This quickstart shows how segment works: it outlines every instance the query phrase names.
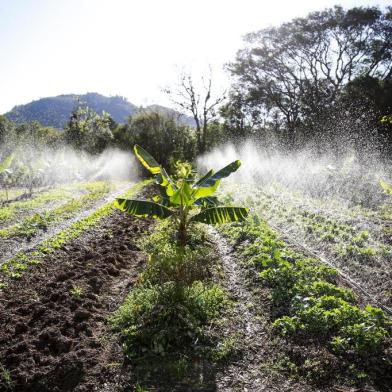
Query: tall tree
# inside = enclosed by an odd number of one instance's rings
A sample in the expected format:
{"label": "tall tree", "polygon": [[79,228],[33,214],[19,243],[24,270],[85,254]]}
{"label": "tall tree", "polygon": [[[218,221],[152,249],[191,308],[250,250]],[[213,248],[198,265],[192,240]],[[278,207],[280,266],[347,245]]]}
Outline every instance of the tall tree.
{"label": "tall tree", "polygon": [[375,7],[357,8],[346,10],[339,6],[319,12],[313,12],[306,17],[295,19],[278,27],[267,28],[246,36],[246,47],[238,52],[236,61],[228,66],[230,71],[237,79],[237,89],[241,90],[247,104],[255,108],[262,108],[268,113],[276,111],[284,122],[289,135],[294,135],[295,130],[305,117],[317,116],[327,108],[332,106],[345,86],[359,76],[366,76],[386,80],[392,77],[392,21],[390,8],[384,13]]}
{"label": "tall tree", "polygon": [[107,113],[103,112],[101,116],[96,113],[84,104],[80,104],[73,110],[69,121],[65,129],[64,138],[67,143],[76,149],[83,150],[89,153],[94,154],[101,153],[109,144],[113,138],[112,127],[113,129],[113,121]]}
{"label": "tall tree", "polygon": [[129,150],[130,146],[137,144],[145,146],[163,164],[167,167],[172,167],[177,160],[193,160],[195,155],[194,136],[194,132],[186,126],[178,122],[175,113],[163,113],[147,111],[141,111],[135,115],[130,117],[127,124],[119,125],[114,132],[114,142],[116,146]]}
{"label": "tall tree", "polygon": [[169,96],[173,103],[178,107],[180,111],[184,111],[192,116],[195,122],[196,131],[197,149],[198,153],[204,153],[207,148],[207,136],[209,123],[217,118],[217,110],[219,106],[225,99],[224,95],[214,97],[212,91],[212,79],[211,75],[207,78],[202,78],[202,83],[203,87],[201,89],[197,89],[190,74],[183,73],[180,77],[178,85],[173,89],[168,88],[164,90]]}

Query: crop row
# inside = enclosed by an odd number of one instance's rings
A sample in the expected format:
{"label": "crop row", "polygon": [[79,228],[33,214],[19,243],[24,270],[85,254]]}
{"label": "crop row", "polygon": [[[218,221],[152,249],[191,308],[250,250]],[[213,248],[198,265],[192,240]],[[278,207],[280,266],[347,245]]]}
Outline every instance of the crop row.
{"label": "crop row", "polygon": [[59,221],[72,218],[78,212],[92,206],[94,202],[101,199],[111,191],[111,185],[105,182],[97,182],[95,183],[86,184],[85,188],[88,193],[75,198],[72,198],[65,203],[52,209],[41,211],[25,217],[21,222],[5,228],[0,229],[0,238],[21,237],[25,237],[29,238],[35,235],[40,230],[46,231],[51,224],[59,222]]}
{"label": "crop row", "polygon": [[389,304],[391,300],[390,271],[392,256],[392,248],[389,244],[382,241],[383,237],[367,223],[355,221],[352,217],[331,214],[328,210],[319,209],[303,202],[299,203],[286,196],[268,191],[257,190],[252,192],[252,197],[245,191],[246,203],[270,223],[285,233],[289,237],[327,256],[336,267],[340,268],[368,290],[380,301]]}
{"label": "crop row", "polygon": [[[1,265],[0,270],[0,289],[6,287],[6,281],[9,279],[19,279],[24,271],[30,267],[41,263],[43,258],[47,255],[52,253],[67,242],[79,236],[87,230],[99,224],[100,220],[111,213],[115,208],[115,202],[110,202],[95,210],[92,214],[77,221],[48,239],[41,242],[33,249],[26,252],[22,251],[18,253],[11,259]],[[140,190],[150,182],[142,181],[128,190],[124,196],[129,197]]]}
{"label": "crop row", "polygon": [[45,188],[33,194],[31,198],[26,198],[10,202],[0,207],[0,227],[11,224],[22,217],[35,213],[47,208],[48,206],[52,207],[56,207],[78,197],[78,196],[99,191],[106,183],[99,181],[97,182],[79,182],[67,185],[63,185],[49,189]]}
{"label": "crop row", "polygon": [[[271,316],[274,328],[283,336],[298,344],[322,346],[338,359],[344,369],[361,378],[385,381],[385,375],[392,364],[392,357],[387,354],[391,344],[391,323],[382,310],[371,306],[359,307],[354,292],[349,289],[340,287],[338,272],[315,259],[308,258],[283,243],[265,221],[260,220],[256,215],[244,225],[236,224],[224,227],[222,232],[248,262],[252,270],[257,271],[260,284],[270,289],[273,312]],[[327,369],[329,362],[323,370],[330,378],[332,369]],[[296,371],[307,373],[302,363]],[[321,376],[319,371],[316,378]]]}

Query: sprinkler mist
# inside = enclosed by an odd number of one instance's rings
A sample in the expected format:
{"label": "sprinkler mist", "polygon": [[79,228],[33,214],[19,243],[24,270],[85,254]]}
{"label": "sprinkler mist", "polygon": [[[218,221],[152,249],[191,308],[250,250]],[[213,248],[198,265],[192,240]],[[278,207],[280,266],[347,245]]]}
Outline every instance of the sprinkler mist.
{"label": "sprinkler mist", "polygon": [[200,172],[204,172],[207,168],[221,166],[235,159],[240,159],[242,163],[241,169],[230,178],[221,188],[229,203],[244,204],[251,207],[253,215],[257,215],[274,228],[283,239],[297,249],[301,248],[308,257],[317,257],[320,261],[334,266],[362,292],[366,292],[374,303],[389,309],[392,308],[390,260],[392,260],[392,196],[381,185],[392,183],[391,165],[379,159],[377,153],[372,156],[359,154],[353,150],[349,150],[337,157],[332,153],[316,154],[312,148],[290,153],[272,149],[268,149],[250,140],[239,145],[226,144],[198,158],[197,162]]}

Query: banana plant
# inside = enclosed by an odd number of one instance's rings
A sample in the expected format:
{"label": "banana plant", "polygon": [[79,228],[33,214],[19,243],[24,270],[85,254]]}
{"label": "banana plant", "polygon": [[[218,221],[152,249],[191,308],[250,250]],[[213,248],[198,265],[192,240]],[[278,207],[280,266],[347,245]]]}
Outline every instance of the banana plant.
{"label": "banana plant", "polygon": [[118,198],[116,202],[118,208],[132,215],[140,217],[151,217],[161,219],[171,218],[177,226],[178,242],[181,246],[185,246],[187,241],[187,231],[190,224],[200,222],[207,224],[215,224],[242,221],[247,217],[249,209],[240,207],[219,206],[217,198],[213,196],[220,184],[221,180],[237,170],[241,164],[239,160],[234,161],[217,172],[211,170],[197,180],[193,179],[193,173],[189,165],[183,165],[178,168],[177,173],[178,180],[174,181],[163,167],[146,151],[141,147],[135,144],[134,151],[136,156],[143,166],[156,178],[156,182],[161,186],[161,195],[155,195],[151,200],[143,200]]}

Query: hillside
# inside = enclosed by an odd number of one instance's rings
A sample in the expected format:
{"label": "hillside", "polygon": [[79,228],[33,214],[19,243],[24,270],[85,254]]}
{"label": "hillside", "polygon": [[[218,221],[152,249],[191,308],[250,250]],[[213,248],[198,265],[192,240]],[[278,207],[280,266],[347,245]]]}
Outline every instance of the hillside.
{"label": "hillside", "polygon": [[66,95],[61,95],[54,97],[48,97],[37,100],[24,105],[15,106],[11,111],[5,114],[6,117],[15,122],[20,123],[32,121],[37,121],[46,126],[52,126],[58,128],[63,128],[70,116],[70,114],[77,103],[78,99],[85,103],[91,108],[98,113],[105,111],[109,113],[115,121],[121,123],[126,121],[127,116],[133,114],[137,111],[137,107],[122,97],[116,96],[112,97],[108,97],[95,93],[88,93],[83,95],[70,94]]}
{"label": "hillside", "polygon": [[[102,113],[102,111],[108,112],[115,121],[119,123],[125,123],[128,116],[132,115],[140,110],[137,106],[128,101],[126,98],[119,96],[108,97],[97,93],[88,93],[83,95],[69,94],[42,98],[27,104],[15,106],[12,110],[4,114],[7,118],[17,123],[21,123],[33,121],[37,121],[46,126],[50,126],[62,129],[67,122],[73,109],[79,100],[86,103],[92,109],[98,113]],[[175,110],[157,105],[152,105],[142,109],[148,111],[152,110],[160,112],[171,113]],[[192,118],[181,114],[181,120],[184,124],[192,126],[193,122]]]}

